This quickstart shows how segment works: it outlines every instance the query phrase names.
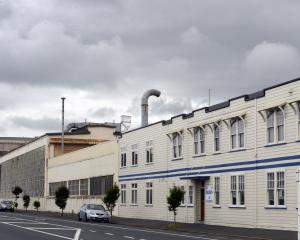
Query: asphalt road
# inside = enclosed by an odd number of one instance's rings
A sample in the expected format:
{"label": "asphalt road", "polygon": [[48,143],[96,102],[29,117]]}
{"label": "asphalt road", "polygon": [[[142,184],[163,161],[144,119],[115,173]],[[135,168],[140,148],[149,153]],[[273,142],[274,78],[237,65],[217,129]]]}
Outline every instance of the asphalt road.
{"label": "asphalt road", "polygon": [[15,213],[4,213],[0,212],[0,239],[7,240],[40,240],[38,239],[49,240],[65,239],[74,240],[131,240],[200,240],[240,240],[237,238],[228,238],[217,236],[197,235],[175,232],[164,231],[131,227],[124,226],[116,224],[112,224],[83,222],[46,217],[39,217]]}

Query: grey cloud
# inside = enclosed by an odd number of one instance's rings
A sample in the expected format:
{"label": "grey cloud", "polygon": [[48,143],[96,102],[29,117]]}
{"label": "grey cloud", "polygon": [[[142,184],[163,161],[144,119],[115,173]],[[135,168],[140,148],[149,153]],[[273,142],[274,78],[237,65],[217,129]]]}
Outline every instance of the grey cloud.
{"label": "grey cloud", "polygon": [[[200,1],[188,0],[133,0],[129,1],[115,0],[62,1],[58,0],[41,2],[37,0],[30,1],[5,1],[0,7],[0,55],[5,57],[1,58],[0,71],[0,82],[19,88],[31,85],[38,90],[31,96],[28,91],[19,94],[15,91],[11,94],[17,97],[8,102],[9,96],[0,96],[0,107],[6,111],[11,107],[17,111],[24,106],[24,102],[30,104],[36,102],[40,94],[40,102],[48,106],[52,103],[51,97],[57,98],[57,93],[48,91],[49,86],[54,89],[76,90],[85,94],[78,94],[78,99],[92,93],[97,99],[106,98],[106,102],[116,103],[136,116],[140,115],[139,102],[134,96],[141,96],[144,91],[150,88],[156,88],[162,91],[163,99],[153,99],[152,115],[161,117],[165,114],[176,114],[190,110],[190,101],[201,103],[207,102],[208,88],[212,88],[212,104],[238,95],[255,91],[300,75],[299,66],[300,36],[299,28],[300,16],[300,2],[295,0],[284,1],[278,0],[267,0],[263,1],[253,0],[244,1],[236,0],[221,1],[215,0]],[[106,109],[93,109],[95,120],[110,112],[109,104]],[[124,113],[117,110],[112,116],[117,116]],[[84,103],[77,102],[79,108],[85,108]],[[70,113],[77,118],[75,107]],[[38,109],[33,117],[39,118]],[[130,105],[131,98],[137,101]],[[38,106],[43,111],[43,104]]]}
{"label": "grey cloud", "polygon": [[8,119],[15,127],[19,128],[23,128],[35,130],[41,130],[42,132],[49,131],[60,131],[61,121],[60,119],[54,118],[48,118],[48,117],[36,119],[32,118],[19,116],[14,116],[16,117],[11,117]]}

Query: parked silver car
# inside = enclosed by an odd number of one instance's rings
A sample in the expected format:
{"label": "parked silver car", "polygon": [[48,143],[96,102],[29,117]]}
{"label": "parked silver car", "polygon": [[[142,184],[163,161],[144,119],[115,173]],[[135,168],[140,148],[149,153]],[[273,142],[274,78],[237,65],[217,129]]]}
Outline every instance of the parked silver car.
{"label": "parked silver car", "polygon": [[8,211],[13,212],[14,210],[14,205],[13,201],[9,200],[3,200],[2,202],[1,200],[0,207],[0,211]]}
{"label": "parked silver car", "polygon": [[78,214],[78,220],[81,221],[81,220],[88,221],[92,220],[96,221],[100,221],[109,222],[110,218],[110,216],[108,212],[102,205],[94,204],[84,204],[80,209],[79,213]]}

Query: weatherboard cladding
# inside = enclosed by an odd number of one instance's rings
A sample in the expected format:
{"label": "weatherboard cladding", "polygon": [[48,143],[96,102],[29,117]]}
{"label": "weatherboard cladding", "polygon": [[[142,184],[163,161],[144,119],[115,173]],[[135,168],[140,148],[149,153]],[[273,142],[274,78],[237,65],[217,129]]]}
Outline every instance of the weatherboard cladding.
{"label": "weatherboard cladding", "polygon": [[[186,190],[192,185],[196,190],[194,206],[181,206],[176,219],[181,222],[197,222],[200,218],[196,213],[201,212],[198,206],[199,186],[196,181],[179,179],[186,176],[211,176],[206,182],[206,186],[212,186],[215,176],[221,176],[221,208],[215,208],[212,203],[205,203],[205,223],[231,226],[252,227],[293,230],[297,228],[297,206],[296,177],[295,173],[300,169],[300,143],[297,131],[298,123],[298,118],[291,105],[285,104],[285,111],[286,118],[285,127],[285,144],[266,145],[266,123],[258,112],[259,109],[267,109],[271,106],[279,105],[285,102],[300,101],[300,81],[294,81],[289,85],[285,83],[278,87],[248,95],[247,97],[231,100],[229,107],[221,108],[217,111],[193,111],[193,117],[182,117],[172,118],[172,124],[163,125],[155,123],[143,128],[124,134],[120,140],[120,146],[127,146],[128,167],[120,169],[120,182],[127,185],[127,192],[128,202],[126,206],[120,206],[119,210],[120,216],[167,220],[172,221],[172,214],[167,210],[166,199],[170,187],[175,185],[180,186],[184,185]],[[239,151],[230,151],[230,132],[225,123],[221,121],[221,150],[219,154],[213,153],[213,132],[206,126],[206,151],[204,155],[195,157],[193,153],[193,138],[187,128],[205,123],[210,123],[219,119],[224,119],[228,116],[237,116],[244,113],[246,118],[245,142],[246,148]],[[266,199],[266,172],[283,170],[285,174],[285,183],[286,205],[284,209],[273,209],[267,208]],[[231,208],[230,203],[230,178],[232,174],[241,174],[245,174],[245,185],[246,203],[244,208]],[[184,138],[183,145],[183,157],[175,162],[172,158],[172,143],[166,135],[183,129]],[[148,181],[153,182],[154,199],[153,206],[145,206],[145,186]],[[147,140],[153,140],[154,164],[146,164],[145,144]],[[130,166],[130,153],[132,144],[138,144],[139,164],[136,168]],[[130,206],[131,183],[138,183],[138,206]],[[147,174],[149,175],[133,176],[136,174]]]}

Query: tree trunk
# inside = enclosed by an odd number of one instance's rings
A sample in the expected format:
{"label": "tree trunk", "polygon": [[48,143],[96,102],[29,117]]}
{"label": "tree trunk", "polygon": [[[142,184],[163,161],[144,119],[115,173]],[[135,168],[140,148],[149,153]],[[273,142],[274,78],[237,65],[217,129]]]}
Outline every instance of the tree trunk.
{"label": "tree trunk", "polygon": [[174,226],[176,223],[176,211],[174,211]]}
{"label": "tree trunk", "polygon": [[63,216],[63,210],[62,208],[61,216]]}
{"label": "tree trunk", "polygon": [[112,211],[114,210],[110,209],[110,222],[112,225],[112,217],[113,219]]}

